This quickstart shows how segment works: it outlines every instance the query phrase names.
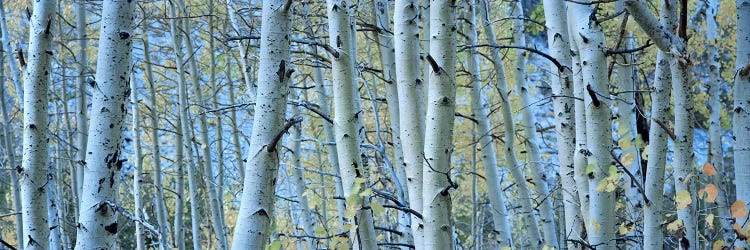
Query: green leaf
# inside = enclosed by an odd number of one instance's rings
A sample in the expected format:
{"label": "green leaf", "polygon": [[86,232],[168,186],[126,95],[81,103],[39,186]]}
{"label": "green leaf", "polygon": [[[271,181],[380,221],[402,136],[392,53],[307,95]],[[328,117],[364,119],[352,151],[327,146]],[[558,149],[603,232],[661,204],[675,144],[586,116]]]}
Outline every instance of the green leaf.
{"label": "green leaf", "polygon": [[373,211],[373,213],[383,213],[385,209],[384,208],[382,205],[376,202],[372,202],[370,205]]}

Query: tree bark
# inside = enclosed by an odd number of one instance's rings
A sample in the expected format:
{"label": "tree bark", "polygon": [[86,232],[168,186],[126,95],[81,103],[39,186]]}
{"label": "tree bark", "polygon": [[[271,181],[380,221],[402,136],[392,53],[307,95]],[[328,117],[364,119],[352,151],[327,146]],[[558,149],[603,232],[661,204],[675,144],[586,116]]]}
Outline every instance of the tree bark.
{"label": "tree bark", "polygon": [[261,36],[260,61],[258,76],[258,96],[253,124],[253,129],[248,154],[247,163],[240,208],[234,234],[232,249],[260,249],[264,248],[269,238],[269,231],[273,218],[276,180],[279,166],[279,156],[274,138],[279,134],[283,123],[286,106],[287,97],[289,93],[288,82],[291,73],[287,70],[291,68],[289,35],[290,30],[291,16],[289,9],[291,1],[281,0],[263,2]]}
{"label": "tree bark", "polygon": [[[740,69],[739,73],[735,75],[734,94],[734,112],[733,127],[735,135],[734,154],[734,163],[737,200],[746,204],[750,204],[750,182],[742,181],[750,179],[750,77],[747,72],[748,65],[750,62],[750,27],[746,24],[750,23],[750,1],[744,0],[736,0],[737,12],[737,34],[736,61],[735,68]],[[749,227],[747,222],[748,218],[738,218],[736,222],[740,225],[744,225],[743,230],[747,231]],[[737,242],[735,246],[748,247],[747,239],[743,242]]]}
{"label": "tree bark", "polygon": [[47,166],[49,159],[48,130],[48,94],[50,65],[51,55],[47,52],[51,51],[51,43],[52,39],[51,28],[56,7],[56,0],[34,2],[32,15],[30,21],[28,54],[27,58],[28,62],[24,72],[23,111],[23,155],[21,167],[16,169],[19,175],[23,218],[23,241],[18,243],[26,249],[49,249],[49,233],[47,207],[47,194],[48,170]]}
{"label": "tree bark", "polygon": [[96,78],[92,101],[91,125],[87,144],[91,146],[87,152],[86,161],[86,170],[82,192],[76,249],[116,248],[118,227],[115,208],[110,207],[107,203],[116,200],[117,185],[121,168],[123,164],[122,155],[122,142],[125,114],[125,104],[130,93],[129,84],[132,39],[133,9],[135,3],[128,1],[105,1],[103,5]]}

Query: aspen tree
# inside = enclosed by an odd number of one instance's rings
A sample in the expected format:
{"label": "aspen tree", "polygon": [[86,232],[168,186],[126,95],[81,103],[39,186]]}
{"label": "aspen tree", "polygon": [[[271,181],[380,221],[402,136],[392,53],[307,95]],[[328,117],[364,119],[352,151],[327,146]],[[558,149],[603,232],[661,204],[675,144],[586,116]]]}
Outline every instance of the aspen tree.
{"label": "aspen tree", "polygon": [[[480,136],[479,140],[479,151],[481,151],[481,158],[484,169],[484,175],[488,186],[487,191],[489,197],[493,222],[493,230],[496,232],[494,242],[499,248],[507,247],[511,247],[511,231],[505,199],[501,190],[500,175],[498,172],[498,161],[494,142],[492,136],[491,123],[489,113],[489,107],[486,101],[482,99],[482,79],[480,66],[479,52],[477,48],[471,48],[468,60],[468,66],[471,73],[471,101],[473,116],[477,121],[477,135]],[[469,16],[470,28],[467,34],[471,45],[478,45],[478,25],[480,24],[476,18],[477,13],[480,11],[476,8],[482,9],[486,2],[473,1],[470,7],[471,11]]]}
{"label": "aspen tree", "polygon": [[[400,184],[397,188],[398,198],[405,197],[409,197],[408,191],[406,173],[406,168],[404,163],[403,148],[400,133],[400,108],[398,96],[398,89],[396,77],[395,50],[394,49],[391,23],[390,6],[389,1],[381,0],[376,0],[374,9],[375,13],[375,21],[379,30],[376,38],[379,45],[380,58],[385,82],[386,99],[390,121],[390,130],[393,146],[392,164],[395,169],[397,179],[396,183]],[[413,238],[411,230],[411,215],[403,211],[398,211],[398,230],[403,233],[403,242],[413,242]],[[407,198],[402,201],[408,205]]]}
{"label": "aspen tree", "polygon": [[[420,15],[418,0],[396,0],[394,7],[394,55],[396,83],[399,105],[399,133],[401,140],[404,160],[404,167],[406,171],[406,182],[410,208],[421,213],[423,204],[422,195],[422,170],[424,143],[424,120],[421,115],[423,103],[422,85],[423,81],[419,67],[419,30],[418,23]],[[411,227],[415,248],[419,250],[423,249],[423,220],[412,214],[411,219]]]}
{"label": "aspen tree", "polygon": [[456,55],[455,43],[456,23],[456,9],[455,2],[451,0],[431,0],[430,5],[430,52],[426,58],[430,63],[430,85],[428,89],[424,150],[422,198],[423,199],[424,235],[423,244],[426,249],[453,249],[453,219],[451,215],[451,199],[450,190],[455,187],[451,173],[452,169],[451,158],[453,151],[453,131],[456,95],[455,69]]}
{"label": "aspen tree", "polygon": [[[560,238],[560,246],[564,248],[567,238],[578,238],[582,237],[581,217],[580,210],[577,204],[579,203],[578,190],[574,177],[575,129],[576,125],[575,121],[573,91],[572,64],[565,6],[563,0],[544,0],[543,4],[545,21],[547,28],[547,41],[550,55],[558,60],[564,67],[563,72],[551,70],[548,76],[550,77],[553,97],[553,105],[555,121],[555,133],[557,140],[557,146],[559,170],[558,171],[561,184],[562,199],[564,211],[564,220],[557,224],[564,224],[560,227],[563,231],[566,238]],[[552,62],[549,69],[553,69]]]}
{"label": "aspen tree", "polygon": [[19,176],[23,218],[23,239],[18,245],[24,245],[24,249],[49,249],[49,233],[47,208],[48,188],[46,184],[49,180],[47,166],[49,159],[48,130],[48,89],[50,68],[52,34],[51,30],[56,8],[56,1],[34,1],[32,15],[30,21],[28,54],[25,58],[28,62],[24,70],[23,113],[23,154],[21,167],[16,169]]}
{"label": "aspen tree", "polygon": [[349,15],[349,2],[345,0],[328,0],[327,5],[329,36],[335,52],[332,59],[332,74],[334,113],[334,132],[344,196],[347,198],[347,209],[356,211],[353,217],[347,218],[349,226],[354,224],[348,236],[352,243],[354,249],[376,249],[376,236],[373,223],[372,211],[369,207],[369,197],[360,195],[366,190],[367,173],[362,161],[360,148],[362,135],[357,130],[362,127],[360,122],[362,115],[357,107],[361,107],[359,93],[353,84],[357,82],[355,71],[355,57],[356,49],[354,41],[356,37],[351,34],[355,31]]}
{"label": "aspen tree", "polygon": [[[697,199],[693,193],[695,178],[690,178],[696,174],[695,169],[693,146],[694,132],[693,113],[696,112],[693,101],[692,65],[686,46],[686,27],[681,27],[677,33],[659,24],[656,19],[642,1],[636,0],[625,0],[625,6],[631,15],[641,28],[654,42],[661,50],[668,51],[670,55],[669,59],[674,100],[674,113],[675,117],[674,130],[675,140],[674,167],[675,165],[674,178],[678,219],[682,223],[684,231],[684,237],[679,241],[681,246],[698,246],[698,242],[696,210]],[[669,6],[679,6],[677,1],[668,1]],[[688,6],[680,6],[685,11]]]}
{"label": "aspen tree", "polygon": [[[8,102],[6,101],[7,89],[7,85],[3,84],[0,87],[0,110],[2,111],[3,123],[3,148],[4,158],[7,159],[7,164],[13,168],[17,167],[17,162],[15,157],[15,134],[11,132],[10,127],[12,126],[8,112]],[[16,211],[22,211],[21,207],[20,184],[19,186],[18,174],[14,171],[10,172],[11,180],[13,202],[13,209]],[[22,213],[18,213],[15,217],[16,239],[18,243],[22,243],[24,238],[23,236]],[[3,54],[3,45],[0,45],[0,66],[4,62],[5,58]],[[23,244],[18,244],[18,249],[23,249]],[[0,0],[0,12],[3,11],[1,4],[2,4]],[[0,72],[4,73],[4,69],[0,69]]]}
{"label": "aspen tree", "polygon": [[[132,109],[132,127],[134,152],[133,159],[134,157],[133,188],[134,205],[135,217],[137,219],[142,220],[143,204],[141,186],[142,181],[143,161],[140,137],[140,113],[137,90],[137,83],[131,73],[130,86],[131,95],[130,98]],[[139,223],[135,223],[136,244],[137,250],[145,250],[145,243],[144,239],[145,233],[143,226]],[[148,42],[144,31],[144,44]],[[149,46],[145,45],[146,49]],[[156,107],[153,105],[152,109]]]}
{"label": "aspen tree", "polygon": [[133,9],[135,2],[131,1],[104,1],[103,5],[96,75],[92,100],[92,110],[88,141],[89,149],[86,156],[86,163],[77,237],[76,244],[76,249],[106,249],[117,248],[117,237],[118,227],[116,211],[112,204],[116,198],[117,185],[121,168],[123,163],[122,142],[125,114],[125,104],[130,94],[129,83],[132,39]]}
{"label": "aspen tree", "polygon": [[270,228],[273,218],[276,180],[279,166],[278,145],[280,138],[274,138],[282,132],[283,120],[286,109],[286,103],[289,92],[288,83],[291,75],[290,46],[290,40],[289,36],[291,19],[290,7],[293,1],[287,0],[263,1],[262,14],[260,61],[258,76],[258,97],[256,104],[253,128],[247,158],[247,163],[240,208],[233,238],[232,249],[236,250],[247,249],[260,249],[264,248],[269,238]]}
{"label": "aspen tree", "polygon": [[[542,228],[542,235],[543,242],[532,242],[532,244],[538,244],[555,248],[558,248],[556,233],[556,228],[552,203],[552,199],[548,199],[549,195],[549,191],[538,146],[538,141],[536,133],[536,120],[532,112],[530,97],[530,86],[527,86],[526,71],[526,50],[516,50],[515,75],[516,90],[520,97],[520,104],[526,108],[522,109],[522,124],[526,141],[523,142],[528,154],[527,166],[531,172],[532,178],[539,205],[539,222]],[[518,0],[512,13],[517,18],[513,20],[514,41],[517,46],[526,47],[523,7],[522,1]],[[537,227],[534,217],[533,208],[530,207],[529,226],[532,228]],[[527,198],[531,203],[531,195]],[[536,238],[531,229],[531,235]],[[523,184],[518,187],[523,189]]]}
{"label": "aspen tree", "polygon": [[[735,75],[734,94],[734,112],[733,127],[735,135],[734,154],[734,163],[737,201],[746,204],[750,203],[750,182],[746,181],[750,178],[750,76],[749,72],[750,64],[750,25],[750,1],[746,0],[736,0],[737,12],[737,36],[736,59],[735,68],[740,71]],[[735,226],[740,225],[742,230],[746,233],[748,232],[748,219],[746,214],[744,218],[737,218]],[[738,247],[748,247],[747,240],[735,243]]]}
{"label": "aspen tree", "polygon": [[570,39],[575,41],[580,53],[579,58],[581,65],[582,82],[586,91],[584,95],[586,118],[585,126],[586,130],[586,141],[590,155],[586,170],[589,180],[589,193],[590,197],[589,210],[589,218],[587,225],[589,244],[597,245],[597,249],[613,249],[616,243],[612,240],[615,236],[613,211],[615,203],[614,190],[610,188],[619,177],[617,170],[611,163],[610,151],[612,150],[611,119],[611,111],[604,97],[609,96],[609,86],[605,53],[606,45],[602,28],[596,20],[592,18],[596,12],[589,4],[568,3],[568,20],[571,27]]}
{"label": "aspen tree", "polygon": [[88,45],[86,12],[85,1],[75,1],[76,26],[76,35],[77,43],[79,48],[77,56],[78,65],[76,81],[77,85],[76,94],[76,146],[77,150],[75,156],[76,167],[75,171],[76,195],[80,202],[83,183],[86,153],[87,151],[88,129],[87,107],[88,103],[86,91],[86,78],[88,62],[87,53]]}

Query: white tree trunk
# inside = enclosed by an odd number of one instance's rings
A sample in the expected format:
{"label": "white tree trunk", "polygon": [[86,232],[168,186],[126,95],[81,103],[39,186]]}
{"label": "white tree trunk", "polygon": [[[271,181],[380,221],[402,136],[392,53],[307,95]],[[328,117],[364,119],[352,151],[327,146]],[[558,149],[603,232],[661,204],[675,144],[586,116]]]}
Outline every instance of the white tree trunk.
{"label": "white tree trunk", "polygon": [[87,108],[86,81],[86,73],[88,62],[86,51],[88,47],[87,32],[86,10],[84,1],[76,1],[75,5],[76,17],[76,37],[79,49],[77,56],[78,65],[77,88],[76,94],[77,98],[76,121],[76,146],[77,150],[75,156],[76,167],[75,180],[77,185],[76,190],[76,197],[80,203],[84,175],[85,159],[87,150],[88,130]]}
{"label": "white tree trunk", "polygon": [[[626,0],[625,5],[629,12],[642,29],[662,51],[669,51],[670,56],[670,66],[675,108],[674,112],[675,118],[674,133],[676,138],[674,160],[675,171],[674,176],[676,194],[683,193],[693,194],[693,185],[695,178],[690,177],[698,173],[693,173],[695,168],[693,148],[693,136],[694,132],[693,115],[695,111],[692,94],[692,79],[691,64],[687,54],[687,48],[683,39],[657,22],[655,18],[641,1],[635,0]],[[698,247],[697,226],[697,220],[695,212],[697,200],[695,195],[689,195],[690,201],[684,208],[677,211],[678,217],[684,226],[684,239],[688,245]],[[670,1],[669,5],[679,6],[677,1]]]}
{"label": "white tree trunk", "polygon": [[[256,100],[257,87],[252,80],[252,70],[250,66],[250,60],[251,58],[248,51],[250,41],[237,40],[238,47],[239,47],[240,63],[242,70],[241,72],[249,93],[251,100]],[[227,0],[227,14],[229,18],[229,22],[235,30],[238,35],[250,35],[251,32],[240,17],[238,15],[238,10],[236,6],[235,0]]]}
{"label": "white tree trunk", "polygon": [[367,177],[362,160],[360,150],[360,135],[357,130],[361,127],[359,120],[362,116],[358,108],[360,100],[359,94],[353,83],[357,82],[354,68],[355,64],[354,57],[356,50],[354,46],[353,37],[354,28],[351,24],[348,11],[349,5],[348,1],[327,0],[330,42],[336,52],[332,59],[332,78],[334,98],[334,126],[335,138],[344,197],[351,200],[351,204],[346,204],[357,211],[353,218],[345,218],[349,220],[353,219],[356,228],[349,232],[349,237],[355,249],[377,249],[372,213],[369,207],[369,197],[360,197],[360,193],[366,190]]}
{"label": "white tree trunk", "polygon": [[[524,143],[528,153],[527,166],[532,175],[532,179],[534,182],[534,189],[536,193],[539,206],[539,223],[542,227],[542,236],[543,242],[531,242],[543,246],[547,246],[559,249],[557,241],[556,228],[552,203],[547,185],[546,175],[544,174],[543,163],[539,152],[536,128],[536,120],[532,113],[529,84],[526,81],[526,51],[518,49],[516,53],[515,78],[516,90],[520,97],[520,105],[527,108],[522,109],[522,122],[526,139]],[[518,0],[516,3],[516,7],[513,11],[514,16],[518,18],[513,20],[514,41],[517,46],[526,47],[525,31],[524,26],[524,18],[522,1]],[[529,220],[529,226],[533,228],[537,226],[533,216],[528,216]],[[530,214],[533,215],[534,208],[530,207]],[[531,200],[531,196],[529,196],[529,203]],[[520,189],[524,185],[519,185]]]}
{"label": "white tree trunk", "polygon": [[[398,197],[407,205],[409,194],[406,182],[407,178],[406,169],[404,162],[403,150],[400,133],[400,110],[396,75],[395,52],[393,42],[392,30],[390,19],[391,18],[389,1],[381,0],[376,0],[374,9],[376,26],[380,29],[377,36],[379,47],[381,65],[383,69],[383,75],[385,82],[386,99],[390,121],[390,130],[393,146],[392,164],[395,169],[397,179],[396,183],[400,185],[397,187]],[[399,210],[397,216],[398,230],[404,234],[400,237],[402,242],[413,242],[413,238],[411,230],[411,214]]]}
{"label": "white tree trunk", "polygon": [[97,82],[94,87],[92,103],[91,125],[87,144],[91,146],[86,157],[86,170],[82,192],[76,249],[109,249],[117,247],[117,234],[118,230],[117,217],[114,209],[104,202],[113,202],[116,198],[117,185],[122,164],[122,142],[125,114],[125,104],[130,93],[128,82],[129,78],[131,57],[133,10],[135,2],[129,1],[104,1],[103,6],[96,76]]}
{"label": "white tree trunk", "polygon": [[[584,89],[583,76],[581,73],[580,51],[573,35],[575,33],[575,24],[572,20],[576,14],[567,10],[568,28],[568,37],[570,44],[573,88],[572,92],[574,97],[575,140],[574,159],[574,178],[578,192],[579,208],[581,212],[582,232],[586,232],[589,219],[589,206],[590,200],[588,187],[589,185],[586,170],[588,163],[588,157],[590,153],[587,148],[586,141],[586,116],[584,98]],[[585,235],[578,235],[581,237]]]}
{"label": "white tree trunk", "polygon": [[[296,124],[292,129],[290,141],[293,152],[292,161],[292,168],[291,176],[294,187],[297,202],[300,209],[299,213],[302,230],[305,236],[316,236],[313,225],[314,223],[309,205],[308,198],[305,194],[307,184],[305,180],[302,161],[302,149],[301,145],[302,135],[302,127],[300,124]],[[304,241],[308,249],[316,249],[315,239],[311,237],[299,239]],[[292,113],[292,117],[296,117],[300,116],[299,106],[295,105],[291,105]],[[295,99],[299,99],[299,93],[293,93]],[[294,90],[293,91],[298,92],[298,90]]]}
{"label": "white tree trunk", "polygon": [[427,57],[430,62],[430,85],[428,89],[428,95],[425,130],[422,197],[423,201],[424,235],[423,244],[426,249],[453,249],[453,219],[451,215],[451,199],[450,190],[454,185],[451,174],[451,156],[453,152],[453,139],[456,90],[455,73],[456,51],[455,47],[456,19],[456,8],[452,0],[431,0],[430,5],[430,52]]}
{"label": "white tree trunk", "polygon": [[576,42],[580,53],[581,73],[586,90],[584,94],[586,118],[586,141],[590,154],[588,165],[586,171],[589,178],[589,193],[590,197],[589,218],[587,225],[590,245],[598,245],[597,249],[613,249],[615,245],[613,239],[615,235],[615,217],[612,213],[615,203],[614,190],[603,190],[599,188],[600,182],[612,181],[607,179],[611,173],[610,169],[614,167],[611,163],[612,159],[610,155],[612,148],[611,121],[611,112],[605,98],[609,96],[609,84],[607,74],[607,66],[605,52],[606,45],[601,26],[588,16],[595,14],[595,10],[589,5],[570,3],[568,5],[569,21],[572,26],[570,38]]}
{"label": "white tree trunk", "polygon": [[49,233],[47,207],[48,178],[47,173],[48,154],[49,148],[47,140],[48,126],[48,90],[51,55],[47,52],[51,51],[51,25],[56,8],[56,1],[39,1],[34,3],[32,15],[30,21],[28,54],[26,57],[28,62],[24,73],[23,131],[23,151],[22,166],[17,171],[19,175],[23,218],[23,241],[18,243],[26,249],[49,249]]}
{"label": "white tree trunk", "polygon": [[[142,181],[143,181],[141,176],[143,163],[142,152],[140,138],[140,128],[139,105],[137,91],[137,84],[133,76],[131,77],[130,86],[131,92],[132,120],[133,145],[134,149],[133,162],[134,165],[133,180],[134,214],[136,219],[142,220],[143,206],[141,186]],[[144,240],[145,232],[143,226],[139,223],[135,223],[136,246],[138,250],[146,250]],[[147,43],[148,41],[146,32],[144,32],[144,51],[148,47]],[[154,109],[155,105],[150,108]]]}
{"label": "white tree trunk", "polygon": [[[23,103],[23,98],[24,98],[22,94],[23,90],[22,76],[13,53],[6,53],[7,58],[9,67],[11,71],[11,77],[15,91],[19,99],[20,103]],[[11,35],[8,30],[5,14],[4,4],[0,2],[0,28],[2,35],[1,39],[2,43],[2,46],[5,50],[7,52],[15,51],[11,45]],[[19,244],[19,249],[23,249],[22,244]],[[17,230],[21,230],[20,226]]]}
{"label": "white tree trunk", "polygon": [[273,141],[277,134],[282,133],[281,129],[286,108],[286,101],[289,93],[288,86],[288,70],[291,66],[290,55],[290,42],[289,37],[291,17],[289,10],[292,1],[280,0],[263,2],[262,13],[260,60],[258,76],[258,87],[259,97],[256,102],[255,114],[250,144],[248,152],[247,164],[240,209],[238,216],[238,223],[235,228],[232,246],[233,250],[250,249],[263,249],[269,238],[269,231],[273,218],[276,180],[279,166],[279,157],[276,145],[279,141]]}
{"label": "white tree trunk", "polygon": [[[471,48],[468,63],[469,70],[472,75],[471,90],[471,101],[473,116],[477,121],[477,135],[480,136],[479,141],[479,151],[481,151],[481,157],[484,168],[484,174],[487,185],[487,192],[489,197],[493,222],[494,236],[495,234],[494,244],[501,248],[506,247],[511,247],[511,232],[507,209],[501,187],[500,178],[498,171],[498,161],[495,146],[492,135],[492,128],[489,113],[489,107],[486,101],[482,100],[482,79],[481,75],[479,53],[477,48]],[[471,45],[478,44],[478,23],[476,17],[477,13],[485,6],[486,2],[472,1],[471,12],[469,20],[471,27],[467,34]]]}
{"label": "white tree trunk", "polygon": [[[741,71],[735,76],[734,93],[734,112],[733,127],[735,135],[734,154],[734,163],[737,201],[743,202],[746,204],[750,203],[750,182],[746,181],[750,178],[750,76],[747,71],[750,60],[750,26],[746,25],[750,23],[750,1],[746,0],[736,0],[737,12],[737,22],[738,26],[737,33],[736,64],[735,68]],[[747,218],[741,218],[736,221],[739,225],[744,225],[743,230],[748,230]],[[741,247],[748,247],[747,241],[735,244]]]}
{"label": "white tree trunk", "polygon": [[[424,142],[424,120],[421,115],[423,103],[422,93],[423,83],[419,66],[419,29],[417,21],[420,14],[418,0],[395,0],[394,11],[394,30],[395,72],[399,105],[399,132],[402,146],[404,167],[406,171],[406,183],[410,208],[421,213],[423,204],[422,195],[422,170]],[[416,250],[423,249],[423,225],[421,218],[411,215],[411,229]]]}
{"label": "white tree trunk", "polygon": [[565,247],[567,239],[580,239],[582,235],[582,220],[579,205],[578,189],[574,177],[575,128],[576,126],[573,93],[572,63],[564,1],[560,0],[545,0],[543,3],[548,46],[550,55],[558,60],[565,68],[563,72],[551,70],[555,67],[550,62],[550,76],[553,95],[553,105],[555,121],[555,133],[557,141],[559,172],[564,211],[564,223],[562,227],[565,237],[560,239],[560,246]]}

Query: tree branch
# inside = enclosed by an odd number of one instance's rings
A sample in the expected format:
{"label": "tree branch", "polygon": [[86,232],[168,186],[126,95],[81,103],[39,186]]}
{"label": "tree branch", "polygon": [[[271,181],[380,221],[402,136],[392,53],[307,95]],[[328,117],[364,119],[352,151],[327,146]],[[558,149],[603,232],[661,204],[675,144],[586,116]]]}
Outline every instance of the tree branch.
{"label": "tree branch", "polygon": [[286,132],[287,131],[295,124],[300,122],[304,119],[300,116],[296,116],[287,121],[287,122],[282,128],[279,132],[271,141],[268,146],[267,151],[268,152],[274,152],[278,143]]}

